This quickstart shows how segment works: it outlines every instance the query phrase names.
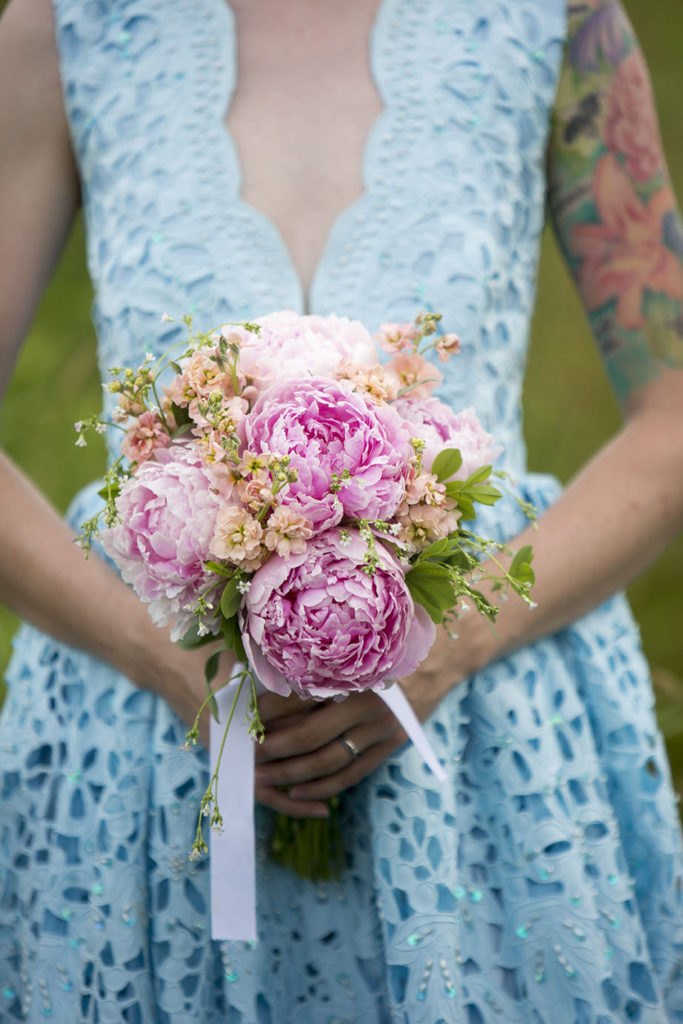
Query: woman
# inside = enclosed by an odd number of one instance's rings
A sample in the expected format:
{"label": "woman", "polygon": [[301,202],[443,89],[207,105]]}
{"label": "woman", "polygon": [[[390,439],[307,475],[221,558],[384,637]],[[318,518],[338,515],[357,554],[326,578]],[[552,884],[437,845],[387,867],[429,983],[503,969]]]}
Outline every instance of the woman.
{"label": "woman", "polygon": [[[167,1021],[596,1021],[681,1019],[683,937],[680,837],[663,748],[652,715],[649,682],[632,621],[617,591],[673,537],[683,519],[683,378],[681,233],[662,157],[641,54],[619,2],[404,0],[326,2],[121,0],[106,7],[59,0],[54,5],[61,89],[47,0],[13,0],[2,22],[0,64],[17,97],[1,111],[3,138],[13,140],[2,169],[4,361],[10,363],[81,197],[85,207],[102,367],[130,362],[170,341],[161,311],[193,312],[206,325],[286,307],[357,316],[371,326],[436,308],[463,340],[463,351],[441,394],[456,406],[472,403],[506,447],[504,464],[544,514],[533,535],[510,502],[483,527],[535,546],[537,610],[505,603],[495,636],[474,616],[463,616],[457,645],[442,633],[421,670],[403,684],[451,778],[440,790],[372,695],[314,708],[266,695],[261,706],[269,731],[257,765],[260,827],[265,836],[271,808],[302,816],[325,814],[325,798],[340,793],[350,866],[339,884],[316,887],[262,861],[258,873],[260,943],[217,945],[208,939],[207,866],[186,860],[206,763],[177,749],[200,696],[202,659],[176,650],[150,623],[132,593],[96,558],[84,563],[66,529],[11,466],[3,462],[3,594],[32,624],[19,637],[2,724],[3,1019]],[[561,496],[554,480],[525,473],[519,400],[543,209],[546,152],[552,214],[626,415],[625,427]],[[88,515],[96,500],[89,490],[72,507],[73,524]]]}

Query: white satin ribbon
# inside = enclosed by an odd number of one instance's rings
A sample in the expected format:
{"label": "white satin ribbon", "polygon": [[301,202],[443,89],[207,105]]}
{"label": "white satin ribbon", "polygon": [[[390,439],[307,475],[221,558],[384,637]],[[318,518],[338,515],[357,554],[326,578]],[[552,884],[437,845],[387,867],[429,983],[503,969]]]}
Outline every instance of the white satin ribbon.
{"label": "white satin ribbon", "polygon": [[420,723],[404,693],[398,683],[394,683],[383,690],[376,691],[381,698],[393,713],[411,740],[438,781],[443,784],[446,780],[446,773],[438,760]]}
{"label": "white satin ribbon", "polygon": [[[245,682],[240,693],[223,751],[218,779],[218,803],[224,822],[223,831],[210,833],[211,930],[213,939],[239,939],[249,941],[256,940],[255,843],[254,816],[254,767],[253,740],[247,733],[246,715],[250,686]],[[240,681],[233,681],[216,693],[219,722],[210,717],[210,761],[213,774],[225,727]]]}
{"label": "white satin ribbon", "polygon": [[[253,809],[254,799],[254,772],[253,741],[247,734],[246,718],[249,687],[245,684],[238,699],[230,729],[224,748],[218,780],[218,802],[224,821],[223,833],[211,832],[211,929],[214,940],[256,940],[255,841]],[[394,714],[439,782],[444,783],[446,774],[436,757],[420,723],[397,682],[377,693]],[[213,773],[225,726],[239,683],[232,682],[216,694],[220,724],[212,718],[210,728],[210,760]]]}

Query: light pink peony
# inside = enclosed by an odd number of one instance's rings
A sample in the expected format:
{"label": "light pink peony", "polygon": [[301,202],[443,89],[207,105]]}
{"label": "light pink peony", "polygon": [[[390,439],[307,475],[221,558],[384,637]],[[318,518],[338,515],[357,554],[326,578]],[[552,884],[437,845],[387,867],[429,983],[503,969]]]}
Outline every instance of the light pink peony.
{"label": "light pink peony", "polygon": [[170,446],[171,440],[167,427],[161,418],[154,412],[147,410],[137,417],[128,430],[121,446],[121,452],[132,463],[142,463],[148,460],[156,450]]}
{"label": "light pink peony", "polygon": [[[410,436],[402,419],[391,406],[376,406],[352,390],[348,383],[319,378],[308,378],[275,384],[258,400],[251,413],[241,424],[241,434],[249,450],[290,454],[290,467],[297,471],[298,479],[281,492],[282,505],[296,505],[296,510],[310,521],[316,532],[338,524],[344,514],[349,518],[388,519],[394,514],[404,496],[412,452]],[[337,493],[331,493],[334,473],[340,480],[345,470],[351,478],[342,483]]]}
{"label": "light pink peony", "polygon": [[379,566],[371,577],[360,569],[368,549],[356,530],[349,531],[349,541],[345,544],[339,531],[334,528],[308,542],[306,552],[285,559],[275,555],[254,575],[242,609],[242,635],[248,658],[265,688],[284,695],[292,691],[303,697],[321,699],[382,687],[382,683],[410,675],[426,656],[434,640],[435,628],[427,613],[411,599],[400,563],[378,543]]}
{"label": "light pink peony", "polygon": [[377,362],[377,354],[369,332],[360,322],[332,315],[325,317],[315,315],[302,316],[290,311],[283,311],[268,315],[256,321],[261,327],[260,336],[250,335],[241,349],[239,366],[241,373],[264,380],[256,384],[260,391],[274,381],[311,376],[334,377],[339,364],[345,360],[361,366],[371,366]]}
{"label": "light pink peony", "polygon": [[430,397],[416,402],[406,398],[400,399],[393,406],[404,418],[412,437],[419,437],[426,445],[423,455],[423,469],[429,471],[437,455],[445,448],[459,448],[463,459],[462,465],[453,479],[465,479],[481,466],[491,464],[503,449],[483,428],[473,409],[469,408],[457,414],[437,398]]}
{"label": "light pink peony", "polygon": [[175,443],[170,448],[158,450],[153,458],[145,462],[124,486],[116,502],[121,521],[102,535],[102,546],[118,567],[125,582],[131,584],[141,600],[149,604],[150,615],[157,625],[171,625],[171,638],[177,641],[195,620],[188,606],[194,603],[203,587],[215,578],[203,568],[203,561],[207,556],[221,499],[214,489],[211,475],[196,454],[187,445]]}

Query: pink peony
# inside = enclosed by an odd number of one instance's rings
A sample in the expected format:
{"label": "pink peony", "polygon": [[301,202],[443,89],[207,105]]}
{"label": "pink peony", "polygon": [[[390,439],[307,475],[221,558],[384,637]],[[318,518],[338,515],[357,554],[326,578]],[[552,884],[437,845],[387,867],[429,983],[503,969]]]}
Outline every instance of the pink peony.
{"label": "pink peony", "polygon": [[187,445],[175,443],[170,448],[158,450],[153,459],[146,461],[124,486],[116,502],[121,521],[102,535],[102,546],[118,567],[125,582],[131,584],[141,600],[149,604],[150,615],[157,625],[172,625],[171,638],[177,641],[187,630],[195,618],[187,606],[193,604],[204,587],[215,578],[204,569],[203,562],[207,555],[220,502],[209,471]]}
{"label": "pink peony", "polygon": [[459,448],[463,459],[462,465],[453,479],[465,479],[481,466],[490,465],[503,449],[483,428],[473,409],[469,408],[457,414],[438,399],[431,397],[416,402],[405,398],[398,400],[393,406],[407,422],[406,426],[412,436],[420,438],[426,445],[422,459],[424,470],[429,471],[437,455],[445,448]]}
{"label": "pink peony", "polygon": [[132,463],[142,463],[148,460],[156,450],[170,446],[171,440],[167,426],[161,418],[154,412],[147,410],[137,417],[128,430],[121,446],[121,452]]}
{"label": "pink peony", "polygon": [[[352,392],[349,384],[321,378],[307,378],[275,384],[258,400],[251,413],[241,424],[242,436],[249,450],[290,455],[290,467],[297,471],[298,479],[281,492],[281,504],[297,506],[296,510],[310,521],[316,532],[338,524],[343,515],[353,518],[390,519],[404,497],[412,449],[409,443],[410,436],[402,419],[391,406],[374,405],[359,394]],[[334,473],[341,485],[336,493],[332,493]],[[341,480],[343,473],[349,473],[349,479]]]}
{"label": "pink peony", "polygon": [[381,687],[385,682],[410,675],[427,655],[435,637],[435,627],[422,607],[415,605],[405,584],[403,571],[396,558],[378,543],[379,565],[371,577],[360,569],[368,550],[358,531],[350,530],[347,542],[335,528],[309,541],[305,554],[293,554],[287,559],[274,555],[253,577],[242,609],[242,631],[245,648],[253,668],[266,689],[285,695],[294,690],[299,696],[320,699]]}
{"label": "pink peony", "polygon": [[325,317],[315,315],[302,316],[290,311],[272,313],[256,321],[262,327],[259,336],[251,334],[241,348],[239,367],[241,373],[264,380],[256,383],[260,390],[274,381],[310,376],[334,377],[339,364],[345,360],[361,366],[372,366],[378,359],[370,334],[360,322],[332,315]]}

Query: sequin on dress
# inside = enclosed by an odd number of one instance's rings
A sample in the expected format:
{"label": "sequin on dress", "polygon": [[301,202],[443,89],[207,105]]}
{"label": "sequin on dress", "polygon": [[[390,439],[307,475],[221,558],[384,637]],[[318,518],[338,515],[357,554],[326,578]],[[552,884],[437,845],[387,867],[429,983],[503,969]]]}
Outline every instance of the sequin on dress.
{"label": "sequin on dress", "polygon": [[[157,1024],[499,1024],[656,1024],[683,1019],[683,909],[678,815],[638,634],[624,600],[618,596],[571,627],[485,669],[453,690],[426,726],[450,779],[440,788],[412,748],[404,748],[343,799],[343,833],[351,865],[340,883],[314,886],[268,864],[265,851],[270,815],[259,809],[259,943],[216,944],[209,937],[207,864],[187,860],[207,760],[180,751],[184,727],[164,703],[134,687],[108,667],[25,626],[18,635],[0,731],[0,1020]],[[506,448],[501,462],[542,510],[560,494],[556,480],[525,472],[520,400],[544,209],[544,152],[565,33],[565,0],[382,0],[371,40],[372,68],[384,106],[366,144],[363,196],[336,220],[316,272],[308,305],[313,312],[358,316],[373,330],[384,320],[406,321],[421,309],[438,310],[464,343],[440,393],[457,408],[472,404]],[[234,23],[225,0],[56,0],[55,10],[65,101],[82,180],[102,370],[166,348],[178,331],[159,314],[193,312],[200,327],[304,304],[301,287],[282,241],[270,221],[240,200],[240,170],[223,120],[236,77]],[[507,537],[525,525],[515,505],[507,503],[489,511],[481,527]],[[78,525],[97,505],[94,486],[76,498],[70,517]]]}

